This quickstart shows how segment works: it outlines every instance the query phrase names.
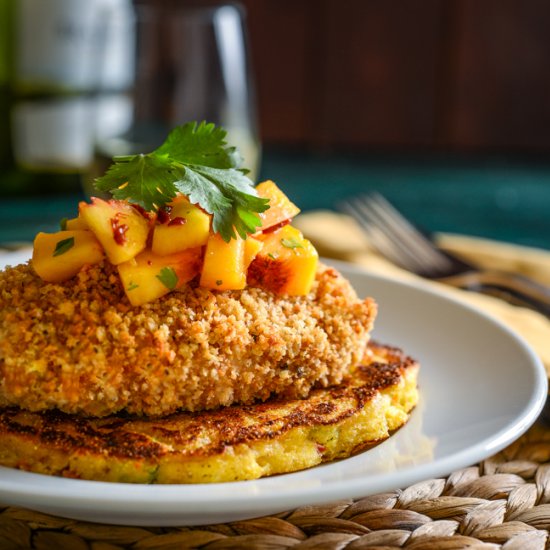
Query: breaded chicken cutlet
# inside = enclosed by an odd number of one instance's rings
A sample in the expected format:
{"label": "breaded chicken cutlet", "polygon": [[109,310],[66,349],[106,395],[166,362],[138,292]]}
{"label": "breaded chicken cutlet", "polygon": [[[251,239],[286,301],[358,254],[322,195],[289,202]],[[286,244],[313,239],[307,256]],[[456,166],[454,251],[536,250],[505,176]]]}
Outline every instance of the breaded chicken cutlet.
{"label": "breaded chicken cutlet", "polygon": [[65,414],[55,410],[33,413],[14,407],[0,409],[0,464],[40,473],[75,478],[119,482],[150,483],[207,483],[251,479],[299,470],[332,460],[346,457],[380,442],[405,423],[418,400],[417,379],[419,364],[397,348],[370,343],[364,359],[354,373],[338,386],[313,390],[305,400],[275,398],[265,402],[196,413],[177,413],[160,419],[129,417],[120,414],[98,419]]}
{"label": "breaded chicken cutlet", "polygon": [[214,291],[191,284],[178,291],[137,308],[132,307],[126,298],[116,269],[106,262],[84,268],[76,277],[64,283],[47,283],[37,276],[28,263],[0,272],[0,406],[20,406],[30,412],[55,408],[66,413],[100,417],[123,410],[136,415],[161,416],[181,410],[194,411],[266,399],[275,394],[289,398],[303,398],[314,388],[339,384],[345,375],[360,361],[374,321],[376,306],[372,299],[359,300],[350,284],[332,268],[320,266],[310,293],[305,296],[279,296],[260,288],[251,287],[236,291]]}

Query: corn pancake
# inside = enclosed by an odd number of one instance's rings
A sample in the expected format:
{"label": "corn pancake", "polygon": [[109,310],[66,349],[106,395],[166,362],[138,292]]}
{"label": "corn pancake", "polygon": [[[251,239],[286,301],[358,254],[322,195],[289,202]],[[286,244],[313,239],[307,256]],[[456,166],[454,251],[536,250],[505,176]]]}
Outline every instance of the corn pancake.
{"label": "corn pancake", "polygon": [[0,406],[14,405],[33,411],[55,408],[71,414],[103,416],[121,411],[141,415],[162,416],[181,410],[195,411],[267,399],[275,394],[293,398],[305,397],[314,385],[325,387],[339,383],[348,369],[359,363],[376,313],[376,305],[371,299],[359,300],[351,285],[334,269],[320,266],[311,292],[306,296],[279,296],[262,289],[251,287],[237,291],[213,291],[190,284],[178,291],[142,306],[132,307],[126,297],[115,268],[106,263],[89,267],[67,282],[52,284],[42,281],[27,264],[0,272]]}
{"label": "corn pancake", "polygon": [[197,413],[179,413],[163,418],[130,418],[119,415],[93,419],[52,411],[33,413],[13,407],[0,409],[0,464],[40,473],[92,480],[145,483],[206,483],[251,479],[303,469],[350,455],[380,442],[405,423],[418,398],[417,385],[418,363],[396,348],[370,344],[364,357],[363,365],[356,368],[351,377],[338,386],[315,390],[304,400],[273,399],[266,402]]}

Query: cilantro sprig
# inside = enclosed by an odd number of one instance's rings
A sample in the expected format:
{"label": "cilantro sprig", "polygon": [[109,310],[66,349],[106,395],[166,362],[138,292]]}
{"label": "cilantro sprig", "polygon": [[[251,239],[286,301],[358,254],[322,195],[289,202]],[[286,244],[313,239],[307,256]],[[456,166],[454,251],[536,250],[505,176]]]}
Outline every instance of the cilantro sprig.
{"label": "cilantro sprig", "polygon": [[57,242],[53,253],[54,257],[61,255],[65,253],[69,250],[74,247],[75,241],[75,237],[71,237]]}
{"label": "cilantro sprig", "polygon": [[156,276],[159,281],[167,288],[171,290],[175,289],[179,280],[177,275],[174,269],[170,267],[163,267],[161,271]]}
{"label": "cilantro sprig", "polygon": [[303,246],[297,238],[292,237],[290,238],[282,238],[280,242],[285,247],[293,250],[297,248],[303,248]]}
{"label": "cilantro sprig", "polygon": [[104,175],[94,182],[98,190],[111,192],[114,198],[126,200],[138,204],[149,211],[159,209],[174,199],[178,192],[185,194],[193,204],[197,204],[212,216],[212,229],[227,242],[237,234],[243,238],[252,233],[262,224],[258,214],[269,208],[269,200],[258,196],[253,183],[246,175],[246,170],[239,169],[242,159],[235,148],[227,146],[225,129],[203,121],[199,124],[191,122],[175,128],[160,147],[148,154],[113,157],[114,163]]}

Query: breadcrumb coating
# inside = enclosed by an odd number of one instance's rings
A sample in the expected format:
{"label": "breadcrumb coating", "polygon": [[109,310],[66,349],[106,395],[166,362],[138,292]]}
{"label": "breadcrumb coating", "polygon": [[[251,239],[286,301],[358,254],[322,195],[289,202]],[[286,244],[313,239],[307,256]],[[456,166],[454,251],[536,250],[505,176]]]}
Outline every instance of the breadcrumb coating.
{"label": "breadcrumb coating", "polygon": [[124,410],[137,415],[161,416],[180,410],[194,411],[266,399],[275,394],[291,398],[305,397],[314,386],[323,387],[340,383],[347,372],[360,361],[376,314],[376,303],[371,299],[359,300],[350,284],[334,269],[321,265],[310,295],[295,297],[277,296],[263,289],[250,287],[241,291],[213,291],[192,285],[140,307],[132,307],[125,296],[116,269],[106,262],[84,269],[74,279],[58,284],[45,283],[35,273],[29,263],[0,271],[0,406],[16,405],[31,411],[57,408],[67,413],[101,417]]}

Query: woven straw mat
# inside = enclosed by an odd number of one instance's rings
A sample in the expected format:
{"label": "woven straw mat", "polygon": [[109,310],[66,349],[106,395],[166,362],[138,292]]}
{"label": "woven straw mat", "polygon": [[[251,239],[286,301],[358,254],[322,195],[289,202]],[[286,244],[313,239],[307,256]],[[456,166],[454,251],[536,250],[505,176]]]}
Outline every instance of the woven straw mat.
{"label": "woven straw mat", "polygon": [[550,547],[550,429],[541,423],[534,426],[520,439],[498,454],[476,465],[456,471],[446,478],[429,479],[406,488],[355,500],[344,500],[320,506],[308,506],[269,517],[208,526],[169,528],[147,528],[101,525],[55,517],[15,507],[0,508],[0,549],[79,550],[111,550],[125,548],[136,550],[163,550],[195,548],[208,550],[247,549],[292,549],[297,550],[328,549],[349,550],[370,549],[445,550],[465,548],[520,550],[543,549]]}

